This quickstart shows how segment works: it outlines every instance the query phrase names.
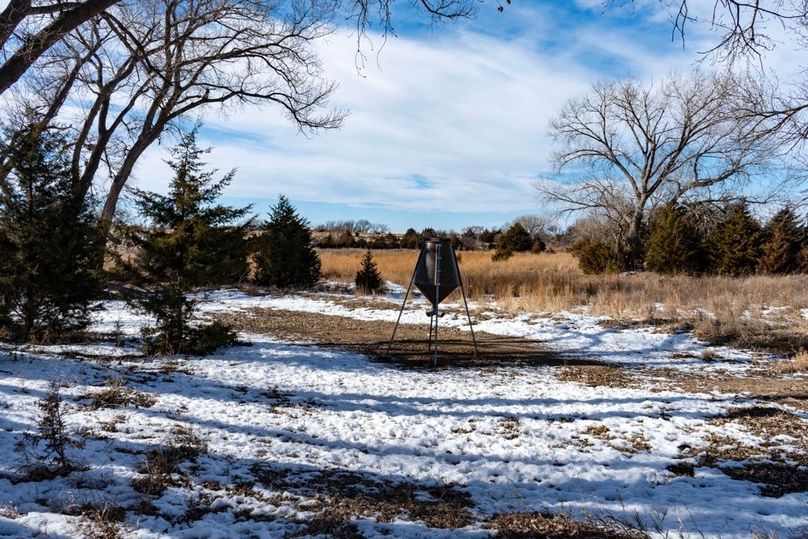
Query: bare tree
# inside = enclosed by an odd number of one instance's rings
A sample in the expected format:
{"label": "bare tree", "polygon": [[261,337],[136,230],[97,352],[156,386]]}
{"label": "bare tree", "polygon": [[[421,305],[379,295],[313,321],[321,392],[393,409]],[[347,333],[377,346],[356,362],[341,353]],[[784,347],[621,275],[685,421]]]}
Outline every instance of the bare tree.
{"label": "bare tree", "polygon": [[[766,54],[779,46],[795,47],[799,50],[808,51],[808,0],[714,0],[710,2],[697,2],[693,0],[659,0],[660,4],[670,9],[673,23],[673,37],[681,39],[684,44],[690,26],[706,26],[718,38],[702,53],[704,58],[726,64],[735,69],[741,66],[752,69],[756,78],[760,80],[769,79],[771,85],[775,86],[777,80],[768,76],[766,65]],[[796,80],[789,81],[767,93],[763,99],[758,95],[749,100],[744,114],[757,116],[761,121],[769,122],[771,129],[780,131],[793,146],[804,145],[808,140],[808,78],[803,70]],[[618,9],[626,4],[621,0],[603,0]]]}
{"label": "bare tree", "polygon": [[538,236],[545,239],[558,232],[558,227],[555,221],[551,217],[536,215],[523,215],[516,218],[513,222],[521,224],[530,235],[535,237]]}
{"label": "bare tree", "polygon": [[559,115],[551,124],[551,132],[559,148],[553,157],[558,172],[572,176],[573,181],[542,184],[540,189],[544,196],[570,211],[585,210],[608,221],[620,237],[620,245],[627,267],[632,267],[641,259],[641,236],[649,211],[658,204],[690,198],[703,200],[739,196],[739,185],[747,181],[776,155],[765,125],[755,119],[739,116],[735,92],[740,81],[732,76],[697,73],[692,78],[672,77],[658,83],[646,85],[633,81],[597,83],[588,95],[568,101]]}
{"label": "bare tree", "polygon": [[[68,94],[85,110],[73,121],[75,141],[72,158],[72,173],[77,197],[83,197],[101,180],[102,165],[110,179],[102,215],[104,222],[110,222],[123,188],[144,151],[187,115],[235,103],[266,103],[278,105],[302,131],[339,127],[344,113],[327,109],[327,100],[335,85],[322,79],[319,61],[312,51],[311,42],[330,30],[328,7],[308,2],[288,4],[288,11],[274,12],[271,3],[257,0],[200,0],[190,4],[180,0],[143,0],[135,4],[120,3],[69,35],[43,57],[43,65],[71,66],[65,73],[49,78],[47,69],[36,69],[26,81],[35,90],[27,95],[49,95],[39,106],[43,124],[51,121]],[[46,86],[54,88],[50,93],[41,89]]]}
{"label": "bare tree", "polygon": [[119,0],[98,0],[74,1],[54,0],[50,1],[11,0],[0,14],[0,48],[5,54],[0,65],[0,95],[10,87],[48,50],[68,34],[86,22],[97,16]]}

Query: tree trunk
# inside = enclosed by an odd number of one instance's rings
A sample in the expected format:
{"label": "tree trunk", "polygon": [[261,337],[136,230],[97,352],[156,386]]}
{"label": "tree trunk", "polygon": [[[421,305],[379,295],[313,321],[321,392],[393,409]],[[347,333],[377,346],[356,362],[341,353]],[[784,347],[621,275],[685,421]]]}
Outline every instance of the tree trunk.
{"label": "tree trunk", "polygon": [[644,212],[642,207],[637,207],[632,214],[628,230],[625,237],[626,245],[626,251],[623,258],[623,270],[628,271],[640,270],[642,262],[643,256],[642,232],[644,216]]}
{"label": "tree trunk", "polygon": [[132,147],[114,178],[108,192],[100,218],[100,223],[101,229],[105,236],[108,234],[114,217],[120,195],[133,170],[136,163],[142,154],[156,138],[156,136],[148,135],[139,138]]}

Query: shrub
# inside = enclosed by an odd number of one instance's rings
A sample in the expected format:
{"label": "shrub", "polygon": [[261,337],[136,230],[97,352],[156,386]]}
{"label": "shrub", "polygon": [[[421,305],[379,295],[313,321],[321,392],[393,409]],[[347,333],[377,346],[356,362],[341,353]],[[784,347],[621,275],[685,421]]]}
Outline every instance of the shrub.
{"label": "shrub", "polygon": [[658,273],[673,274],[679,273],[694,274],[702,272],[706,265],[706,256],[702,247],[699,233],[691,216],[682,208],[670,205],[662,208],[654,217],[651,223],[651,229],[647,252],[645,258],[647,268]]}
{"label": "shrub", "polygon": [[[232,172],[217,182],[213,180],[212,172],[202,172],[201,155],[208,151],[197,147],[195,130],[183,136],[179,145],[172,150],[173,158],[169,163],[175,173],[167,196],[133,189],[136,204],[151,226],[123,226],[122,233],[125,241],[136,247],[139,253],[135,261],[125,263],[136,282],[147,289],[145,296],[129,299],[134,306],[156,318],[156,327],[144,329],[146,353],[170,354],[212,352],[210,339],[202,347],[197,340],[208,336],[204,327],[189,327],[196,303],[186,294],[199,286],[216,283],[237,265],[246,263],[244,239],[250,220],[240,225],[233,224],[244,218],[250,208],[237,209],[213,204],[232,177]],[[219,327],[209,330],[215,335],[224,336]],[[234,339],[223,339],[220,344],[230,344]]]}
{"label": "shrub", "polygon": [[541,238],[537,237],[532,241],[531,252],[537,254],[541,253],[547,250],[546,244]]}
{"label": "shrub", "polygon": [[19,340],[46,340],[50,337],[85,328],[94,309],[93,302],[100,296],[101,286],[98,274],[103,255],[103,244],[91,202],[86,199],[76,200],[71,180],[66,141],[62,135],[48,131],[32,131],[12,138],[14,143],[0,149],[7,157],[8,172],[7,187],[0,194],[0,247],[3,253],[0,259],[0,326],[5,326],[7,335]]}
{"label": "shrub", "polygon": [[422,240],[420,236],[413,228],[409,228],[404,234],[401,239],[400,244],[402,248],[410,249],[414,249],[418,248]]}
{"label": "shrub", "polygon": [[356,274],[354,281],[358,292],[366,294],[372,294],[384,291],[384,282],[376,264],[373,259],[371,251],[369,249],[365,254],[361,262],[361,268]]}
{"label": "shrub", "polygon": [[314,286],[320,277],[320,259],[312,245],[312,237],[308,222],[297,214],[294,208],[285,196],[281,195],[276,205],[271,209],[269,221],[263,225],[263,233],[257,242],[258,248],[257,259],[258,263],[257,284],[273,286],[281,288],[302,288]]}
{"label": "shrub", "polygon": [[504,249],[500,247],[497,247],[491,257],[491,260],[495,262],[503,261],[507,260],[513,256],[513,251],[508,249]]}
{"label": "shrub", "polygon": [[531,250],[533,243],[533,239],[529,233],[520,223],[516,222],[503,234],[497,239],[497,249],[502,251],[525,252]]}
{"label": "shrub", "polygon": [[577,242],[571,249],[570,252],[578,258],[578,264],[581,270],[586,274],[611,273],[615,273],[619,271],[619,261],[614,249],[612,246],[603,241],[589,239]]}
{"label": "shrub", "polygon": [[766,233],[767,238],[762,248],[762,255],[758,268],[761,273],[772,274],[786,274],[798,272],[800,268],[800,252],[804,244],[805,232],[798,224],[796,216],[790,208],[786,207],[773,216],[767,226]]}
{"label": "shrub", "polygon": [[711,261],[711,269],[716,273],[735,276],[754,274],[761,254],[763,239],[763,232],[758,222],[750,213],[747,205],[743,203],[729,205],[723,220],[709,234],[707,246]]}
{"label": "shrub", "polygon": [[27,435],[28,439],[35,445],[42,443],[44,447],[44,467],[38,467],[31,470],[31,474],[35,474],[44,477],[59,475],[71,472],[75,469],[75,465],[66,452],[69,447],[78,447],[82,445],[80,440],[76,440],[71,437],[64,420],[64,415],[60,393],[60,382],[52,381],[49,389],[45,396],[39,401],[38,406],[42,413],[37,425],[38,431],[34,434]]}

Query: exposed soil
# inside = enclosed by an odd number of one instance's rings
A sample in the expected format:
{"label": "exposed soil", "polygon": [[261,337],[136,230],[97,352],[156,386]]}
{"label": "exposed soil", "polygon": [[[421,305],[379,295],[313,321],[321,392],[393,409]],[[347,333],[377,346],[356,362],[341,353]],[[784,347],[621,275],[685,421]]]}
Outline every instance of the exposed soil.
{"label": "exposed soil", "polygon": [[[476,358],[470,332],[441,326],[438,362],[438,367],[467,367],[517,365],[559,366],[558,379],[594,386],[629,387],[648,386],[662,390],[677,388],[687,392],[708,393],[715,391],[742,395],[746,398],[770,401],[789,405],[797,409],[808,410],[808,378],[782,375],[771,369],[746,376],[683,373],[667,369],[624,368],[548,350],[541,341],[495,335],[477,331],[478,354]],[[388,353],[388,347],[395,323],[384,321],[365,321],[346,317],[286,310],[257,308],[241,312],[218,315],[219,319],[244,332],[268,334],[324,346],[351,350],[379,360],[415,367],[431,367],[432,358],[429,352],[428,318],[424,315],[424,325],[399,324],[394,342]],[[365,307],[368,302],[379,303],[371,298],[347,299]]]}
{"label": "exposed soil", "polygon": [[693,465],[716,467],[733,479],[749,481],[760,484],[760,491],[762,495],[777,497],[793,492],[805,492],[808,488],[808,422],[782,409],[768,406],[751,406],[732,409],[728,414],[712,418],[709,423],[718,427],[739,426],[761,440],[755,445],[747,444],[731,436],[715,434],[707,437],[708,446],[700,449],[685,448],[682,456],[691,460],[668,468],[675,475],[693,475]]}
{"label": "exposed soil", "polygon": [[784,376],[772,370],[765,374],[755,374],[747,376],[741,376],[723,375],[718,377],[700,376],[675,372],[670,370],[665,370],[655,373],[669,381],[670,386],[689,392],[698,393],[707,393],[715,391],[741,395],[746,399],[753,400],[769,401],[787,405],[800,410],[808,411],[808,378],[802,377]]}
{"label": "exposed soil", "polygon": [[[410,366],[431,365],[432,358],[429,351],[428,319],[425,315],[423,325],[399,324],[395,339],[387,352],[395,323],[385,321],[364,321],[346,317],[272,309],[252,309],[246,312],[220,315],[219,319],[241,331],[274,335],[328,347],[332,346],[361,353],[381,361],[388,361]],[[482,332],[475,332],[479,352],[476,357],[470,332],[446,327],[439,327],[439,342],[438,366],[468,367],[486,365],[540,365],[553,366],[574,365],[578,366],[601,365],[597,362],[568,357],[546,349],[541,342],[513,337],[498,336]]]}

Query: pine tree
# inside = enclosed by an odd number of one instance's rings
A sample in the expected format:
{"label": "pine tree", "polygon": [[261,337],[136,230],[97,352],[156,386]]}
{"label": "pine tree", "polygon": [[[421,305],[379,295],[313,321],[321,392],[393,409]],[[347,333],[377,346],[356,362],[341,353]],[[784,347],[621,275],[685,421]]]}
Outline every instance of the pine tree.
{"label": "pine tree", "polygon": [[0,195],[0,248],[0,324],[5,324],[7,337],[25,341],[44,340],[87,327],[91,312],[99,306],[93,302],[100,297],[101,287],[98,271],[103,255],[103,242],[97,228],[97,220],[91,199],[76,200],[71,181],[66,139],[56,131],[39,131],[17,132],[16,136],[7,136],[6,140],[14,140],[14,144],[1,149],[8,158],[10,170],[6,189]]}
{"label": "pine tree", "polygon": [[421,243],[422,239],[419,235],[413,228],[409,228],[402,237],[401,242],[401,247],[405,249],[417,249]]}
{"label": "pine tree", "polygon": [[711,262],[711,268],[713,272],[721,274],[734,276],[747,275],[754,273],[761,255],[763,240],[763,232],[758,222],[751,214],[746,204],[742,203],[731,204],[727,209],[723,220],[713,229],[709,235],[707,246]]}
{"label": "pine tree", "polygon": [[263,233],[257,243],[259,250],[257,257],[259,269],[256,279],[257,284],[288,288],[301,288],[314,286],[320,277],[320,259],[312,245],[312,237],[308,222],[298,214],[285,196],[281,195],[276,205],[271,209],[269,221],[263,225]]}
{"label": "pine tree", "polygon": [[773,216],[767,226],[766,232],[767,240],[763,246],[763,252],[758,269],[763,273],[772,274],[786,274],[798,272],[800,268],[800,252],[804,243],[805,233],[798,223],[796,215],[789,207],[785,207]]}
{"label": "pine tree", "polygon": [[370,249],[368,249],[361,262],[361,268],[356,274],[354,279],[357,291],[364,294],[373,294],[384,291],[384,282],[376,264],[372,256]]}
{"label": "pine tree", "polygon": [[213,178],[215,171],[205,171],[201,156],[210,150],[198,148],[195,129],[183,136],[180,142],[172,151],[172,158],[168,162],[174,173],[167,196],[133,188],[134,203],[147,221],[147,226],[122,226],[122,236],[138,253],[135,262],[125,264],[135,278],[148,292],[145,296],[129,300],[133,305],[156,319],[156,326],[145,331],[154,338],[146,340],[146,352],[165,354],[193,353],[202,355],[234,341],[235,335],[229,328],[217,323],[205,326],[192,327],[190,323],[196,303],[187,294],[199,286],[219,284],[235,272],[244,271],[247,252],[245,234],[251,220],[239,224],[251,208],[234,208],[215,204],[222,191],[232,180],[234,173],[230,172],[217,182]]}
{"label": "pine tree", "polygon": [[706,264],[704,251],[702,247],[698,231],[690,215],[682,208],[670,205],[660,208],[651,223],[651,229],[645,261],[648,269],[659,273],[670,274],[682,273],[693,274],[701,272]]}
{"label": "pine tree", "polygon": [[520,223],[516,222],[503,234],[500,237],[497,242],[497,249],[502,251],[523,252],[531,250],[533,243],[533,239],[528,231]]}

